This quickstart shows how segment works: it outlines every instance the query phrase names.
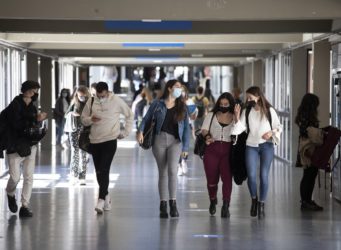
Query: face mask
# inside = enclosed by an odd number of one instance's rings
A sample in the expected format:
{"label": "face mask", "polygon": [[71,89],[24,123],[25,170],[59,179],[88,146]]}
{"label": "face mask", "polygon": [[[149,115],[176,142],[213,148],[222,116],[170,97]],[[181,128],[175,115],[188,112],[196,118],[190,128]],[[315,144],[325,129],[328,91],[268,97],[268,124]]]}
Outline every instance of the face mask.
{"label": "face mask", "polygon": [[78,96],[79,101],[81,102],[85,102],[86,101],[86,97],[84,96]]}
{"label": "face mask", "polygon": [[62,97],[65,98],[69,95],[66,93],[62,93]]}
{"label": "face mask", "polygon": [[104,98],[99,98],[99,101],[102,105],[107,99],[107,97],[102,97]]}
{"label": "face mask", "polygon": [[180,88],[175,88],[172,93],[173,97],[176,98],[180,97],[182,93],[182,89]]}
{"label": "face mask", "polygon": [[228,107],[220,106],[219,109],[220,112],[225,113],[229,111],[230,107]]}
{"label": "face mask", "polygon": [[33,102],[37,101],[39,94],[38,93],[34,93],[34,94],[31,98],[31,99]]}
{"label": "face mask", "polygon": [[249,100],[246,104],[247,107],[250,108],[255,107],[256,103],[256,101],[254,100],[250,101]]}

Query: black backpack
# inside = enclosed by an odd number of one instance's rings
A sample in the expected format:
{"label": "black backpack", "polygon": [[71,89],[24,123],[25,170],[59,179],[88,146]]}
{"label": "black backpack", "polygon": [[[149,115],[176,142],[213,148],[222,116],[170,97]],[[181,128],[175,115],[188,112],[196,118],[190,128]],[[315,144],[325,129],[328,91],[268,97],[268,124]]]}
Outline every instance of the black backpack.
{"label": "black backpack", "polygon": [[203,101],[205,97],[204,96],[199,99],[196,95],[195,98],[195,105],[197,106],[198,112],[197,118],[202,118],[204,116],[205,112],[205,108],[204,101]]}

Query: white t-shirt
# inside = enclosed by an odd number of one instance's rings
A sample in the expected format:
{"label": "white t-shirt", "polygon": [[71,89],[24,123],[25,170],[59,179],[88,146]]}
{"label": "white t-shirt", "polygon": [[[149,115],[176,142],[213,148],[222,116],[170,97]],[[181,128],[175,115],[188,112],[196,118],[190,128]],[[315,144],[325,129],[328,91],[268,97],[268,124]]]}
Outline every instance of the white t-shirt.
{"label": "white t-shirt", "polygon": [[[210,132],[211,136],[214,141],[220,141],[231,142],[231,133],[234,126],[234,122],[232,122],[228,125],[224,127],[219,124],[218,120],[216,115],[215,115],[212,121],[212,126],[211,124]],[[203,130],[209,130],[210,123],[212,118],[213,112],[211,112],[207,114],[201,128]]]}

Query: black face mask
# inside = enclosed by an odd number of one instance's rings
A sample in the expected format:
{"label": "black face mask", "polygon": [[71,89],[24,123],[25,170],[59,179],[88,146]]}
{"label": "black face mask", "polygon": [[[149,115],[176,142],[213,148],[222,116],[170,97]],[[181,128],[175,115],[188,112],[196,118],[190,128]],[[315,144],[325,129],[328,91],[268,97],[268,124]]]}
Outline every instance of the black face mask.
{"label": "black face mask", "polygon": [[219,109],[220,112],[224,113],[229,112],[230,108],[231,107],[224,107],[220,106]]}
{"label": "black face mask", "polygon": [[256,106],[256,101],[254,100],[250,101],[249,100],[246,104],[247,108],[251,108]]}
{"label": "black face mask", "polygon": [[39,94],[38,93],[34,93],[34,94],[31,98],[31,99],[33,102],[37,101]]}

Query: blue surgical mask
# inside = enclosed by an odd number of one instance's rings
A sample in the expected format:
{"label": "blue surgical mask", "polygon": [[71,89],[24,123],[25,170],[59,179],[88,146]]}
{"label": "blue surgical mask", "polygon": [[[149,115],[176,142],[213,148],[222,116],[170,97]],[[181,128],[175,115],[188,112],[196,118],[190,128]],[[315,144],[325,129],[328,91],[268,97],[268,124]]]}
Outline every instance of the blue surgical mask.
{"label": "blue surgical mask", "polygon": [[182,93],[182,89],[180,88],[174,88],[174,89],[172,93],[173,97],[176,98],[180,97]]}

